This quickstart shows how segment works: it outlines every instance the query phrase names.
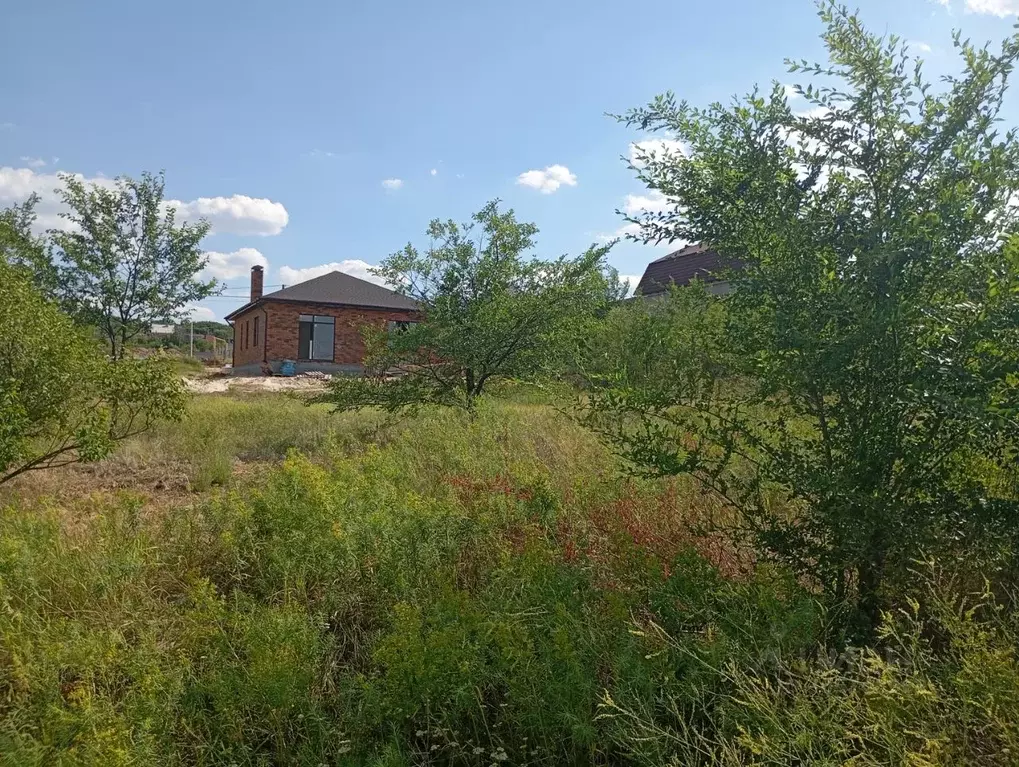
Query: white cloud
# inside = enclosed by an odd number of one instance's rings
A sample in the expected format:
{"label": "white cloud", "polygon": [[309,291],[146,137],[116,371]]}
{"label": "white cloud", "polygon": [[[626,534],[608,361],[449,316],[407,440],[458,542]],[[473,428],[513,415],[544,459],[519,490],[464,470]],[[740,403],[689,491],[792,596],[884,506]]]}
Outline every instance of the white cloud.
{"label": "white cloud", "polygon": [[916,40],[910,40],[905,42],[912,52],[931,53],[933,49],[931,45],[925,42]]}
{"label": "white cloud", "polygon": [[824,117],[831,113],[831,109],[824,106],[818,105],[806,110],[800,111],[794,113],[796,117],[808,119],[814,119]]}
{"label": "white cloud", "polygon": [[784,95],[788,101],[796,100],[802,97],[800,93],[796,90],[796,86],[792,84],[783,84]]}
{"label": "white cloud", "polygon": [[[165,204],[178,208],[178,217],[184,219],[207,218],[212,225],[212,231],[239,234],[277,235],[288,223],[288,214],[283,205],[266,199],[258,199],[240,195],[229,197],[201,198],[187,202],[169,200]],[[36,230],[41,232],[51,228],[64,229],[69,227],[68,222],[59,216],[63,208],[57,189],[64,185],[57,173],[42,173],[30,168],[0,167],[0,207],[23,201],[34,193],[38,195]],[[101,175],[86,177],[81,174],[71,174],[81,182],[114,188],[114,180]]]}
{"label": "white cloud", "polygon": [[176,207],[178,219],[189,220],[206,219],[211,225],[211,233],[225,233],[239,235],[254,235],[267,236],[276,235],[283,231],[289,220],[288,212],[282,204],[263,198],[254,198],[244,195],[235,194],[229,197],[203,197],[190,201],[168,200],[165,205]]}
{"label": "white cloud", "polygon": [[203,278],[214,278],[220,280],[228,280],[249,275],[251,267],[257,265],[268,266],[268,261],[261,252],[254,248],[246,247],[227,253],[208,251],[203,254],[209,259],[207,264],[202,273]]}
{"label": "white cloud", "polygon": [[[30,168],[0,167],[0,208],[22,202],[35,193],[39,198],[35,211],[37,217],[33,228],[38,234],[50,229],[68,229],[71,225],[59,215],[63,208],[57,189],[64,185],[56,173],[39,173]],[[87,178],[80,174],[72,174],[78,180],[110,187],[114,184],[111,179],[101,176]]]}
{"label": "white cloud", "polygon": [[326,150],[315,149],[305,155],[314,159],[335,159],[340,157],[340,154],[335,152]]}
{"label": "white cloud", "polygon": [[15,123],[11,122],[0,122],[0,131],[5,131],[12,130],[16,127]]}
{"label": "white cloud", "polygon": [[639,224],[630,222],[623,225],[613,232],[600,234],[597,237],[600,242],[607,243],[616,240],[623,240],[633,236],[640,236],[641,228]]}
{"label": "white cloud", "polygon": [[347,259],[339,262],[332,262],[315,266],[300,268],[284,266],[279,269],[280,280],[284,284],[289,286],[315,278],[335,271],[339,271],[358,278],[384,286],[386,281],[368,271],[374,266],[360,259]]}
{"label": "white cloud", "polygon": [[966,0],[965,8],[967,13],[971,13],[992,15],[1003,18],[1019,14],[1019,0]]}
{"label": "white cloud", "polygon": [[633,295],[636,288],[640,281],[642,275],[627,275],[619,274],[619,280],[627,284],[627,288],[626,295],[628,296]]}
{"label": "white cloud", "polygon": [[625,197],[622,210],[628,216],[635,216],[645,213],[659,213],[667,211],[673,207],[671,202],[660,192],[656,190],[652,190],[649,195],[635,195],[629,194]]}
{"label": "white cloud", "polygon": [[677,154],[683,156],[689,156],[690,148],[686,142],[670,138],[653,138],[631,143],[629,147],[629,162],[635,167],[641,167],[646,159],[663,159],[668,156]]}
{"label": "white cloud", "polygon": [[207,321],[216,320],[217,318],[215,311],[207,307],[201,306],[191,306],[186,311],[189,318],[194,321]]}
{"label": "white cloud", "polygon": [[430,171],[430,175],[435,176],[438,174],[438,170],[436,168],[432,168]]}
{"label": "white cloud", "polygon": [[550,194],[558,190],[562,185],[577,186],[577,177],[565,166],[556,164],[547,167],[543,170],[529,170],[519,175],[516,183],[525,186],[538,190],[544,194]]}
{"label": "white cloud", "polygon": [[[628,217],[638,217],[646,213],[660,213],[669,211],[673,209],[674,203],[657,190],[650,190],[648,194],[644,195],[627,194],[623,201],[622,212]],[[627,222],[613,232],[599,235],[598,239],[603,242],[608,242],[618,239],[626,239],[640,236],[642,231],[639,223]]]}
{"label": "white cloud", "polygon": [[19,159],[30,168],[39,168],[43,167],[48,163],[42,158],[36,158],[27,156],[23,156]]}
{"label": "white cloud", "polygon": [[397,178],[390,178],[382,181],[381,184],[386,190],[393,191],[399,190],[404,184],[404,180]]}

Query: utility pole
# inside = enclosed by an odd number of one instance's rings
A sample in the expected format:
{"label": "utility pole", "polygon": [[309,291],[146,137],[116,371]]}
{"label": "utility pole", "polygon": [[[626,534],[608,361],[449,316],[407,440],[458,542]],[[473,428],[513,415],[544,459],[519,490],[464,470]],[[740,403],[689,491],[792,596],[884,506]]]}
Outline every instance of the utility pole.
{"label": "utility pole", "polygon": [[193,359],[194,353],[194,340],[193,323],[193,319],[191,319],[190,324],[190,350],[189,354]]}

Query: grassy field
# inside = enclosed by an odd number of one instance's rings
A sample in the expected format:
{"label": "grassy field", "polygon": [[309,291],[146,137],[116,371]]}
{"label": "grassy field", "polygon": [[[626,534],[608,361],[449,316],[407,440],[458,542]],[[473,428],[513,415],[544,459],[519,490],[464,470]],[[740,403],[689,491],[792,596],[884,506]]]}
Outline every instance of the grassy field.
{"label": "grassy field", "polygon": [[0,765],[677,764],[1015,764],[1019,758],[1019,682],[1014,621],[982,593],[958,602],[933,566],[915,612],[889,616],[882,653],[838,653],[827,632],[827,607],[776,567],[754,559],[727,535],[705,524],[725,517],[717,503],[686,481],[632,479],[596,439],[549,405],[518,399],[486,401],[476,419],[433,409],[396,421],[379,414],[334,415],[285,395],[195,397],[187,419],[138,438],[102,464],[25,478],[0,497]]}

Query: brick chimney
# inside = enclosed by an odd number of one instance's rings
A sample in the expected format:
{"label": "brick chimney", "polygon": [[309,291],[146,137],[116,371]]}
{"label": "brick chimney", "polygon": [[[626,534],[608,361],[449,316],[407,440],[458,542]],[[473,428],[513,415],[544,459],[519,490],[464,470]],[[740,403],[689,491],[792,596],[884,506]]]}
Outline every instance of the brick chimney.
{"label": "brick chimney", "polygon": [[250,301],[254,302],[263,296],[263,267],[259,265],[251,267],[250,290]]}

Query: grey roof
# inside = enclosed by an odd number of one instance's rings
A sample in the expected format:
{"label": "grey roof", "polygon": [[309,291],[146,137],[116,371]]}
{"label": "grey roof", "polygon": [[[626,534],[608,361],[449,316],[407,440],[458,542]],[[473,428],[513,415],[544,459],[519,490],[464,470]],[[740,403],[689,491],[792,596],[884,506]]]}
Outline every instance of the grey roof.
{"label": "grey roof", "polygon": [[231,313],[227,318],[240,313],[259,301],[275,300],[279,301],[319,303],[374,308],[412,310],[417,309],[418,305],[415,301],[380,285],[357,278],[339,271],[334,271],[321,276],[262,296],[258,301],[249,303]]}

